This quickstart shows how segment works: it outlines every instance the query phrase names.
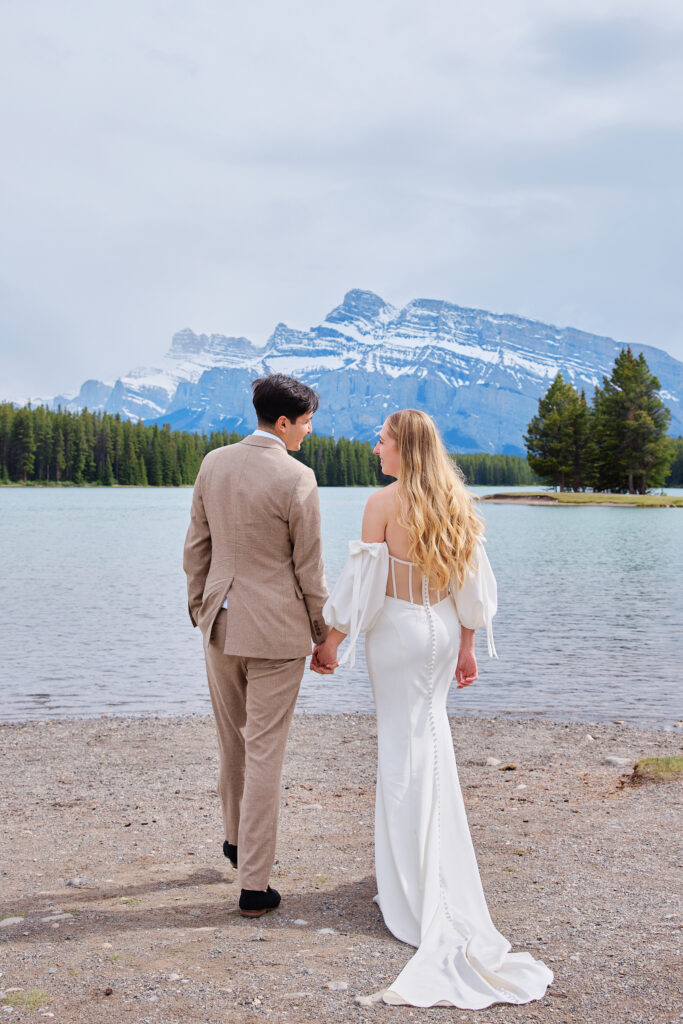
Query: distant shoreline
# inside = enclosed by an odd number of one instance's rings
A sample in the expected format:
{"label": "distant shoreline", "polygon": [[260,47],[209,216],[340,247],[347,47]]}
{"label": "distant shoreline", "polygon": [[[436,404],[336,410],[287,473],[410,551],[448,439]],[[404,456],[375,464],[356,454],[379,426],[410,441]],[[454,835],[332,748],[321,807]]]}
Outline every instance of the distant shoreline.
{"label": "distant shoreline", "polygon": [[[473,495],[476,502],[485,502],[489,505],[516,505],[555,508],[566,506],[589,508],[683,508],[683,498],[666,495],[614,495],[586,492],[573,493],[566,490],[562,493],[550,493],[543,490],[532,490],[521,494],[514,492],[501,492],[491,495]],[[16,488],[20,487],[45,489],[61,487],[82,490],[184,490],[193,488],[194,484],[188,483],[159,484],[131,483],[78,483],[49,481],[41,482],[32,480],[26,483],[0,482],[0,487]],[[346,491],[375,485],[358,483],[336,484],[322,483],[319,487],[343,487]],[[475,483],[470,486],[482,486]]]}
{"label": "distant shoreline", "polygon": [[510,493],[502,492],[488,495],[477,496],[477,501],[495,504],[511,504],[527,506],[537,506],[556,507],[563,506],[586,507],[627,507],[662,508],[683,508],[683,497],[651,494],[642,495],[575,492],[549,493],[540,492],[518,493]]}
{"label": "distant shoreline", "polygon": [[[501,492],[484,495],[475,495],[475,500],[492,504],[510,504],[524,506],[537,506],[554,507],[563,506],[600,507],[604,506],[612,507],[683,508],[683,497],[655,494],[638,495],[583,492]],[[51,489],[58,488],[108,490],[158,490],[169,491],[177,489],[191,489],[194,484],[162,485],[120,484],[104,485],[96,482],[80,484],[74,484],[70,482],[44,482],[30,481],[26,483],[14,482],[0,482],[0,488]],[[346,489],[366,488],[378,485],[324,485],[320,488],[339,487]]]}

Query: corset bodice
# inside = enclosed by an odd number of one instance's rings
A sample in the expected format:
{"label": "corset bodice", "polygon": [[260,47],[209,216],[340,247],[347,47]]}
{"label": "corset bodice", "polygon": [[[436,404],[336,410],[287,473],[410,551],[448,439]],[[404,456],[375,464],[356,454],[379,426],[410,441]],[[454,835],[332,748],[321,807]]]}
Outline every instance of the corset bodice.
{"label": "corset bodice", "polygon": [[[421,605],[425,603],[423,595],[424,577],[418,565],[389,554],[389,568],[386,592],[387,596],[414,604]],[[428,604],[435,604],[444,599],[449,592],[448,588],[440,590],[427,588]]]}

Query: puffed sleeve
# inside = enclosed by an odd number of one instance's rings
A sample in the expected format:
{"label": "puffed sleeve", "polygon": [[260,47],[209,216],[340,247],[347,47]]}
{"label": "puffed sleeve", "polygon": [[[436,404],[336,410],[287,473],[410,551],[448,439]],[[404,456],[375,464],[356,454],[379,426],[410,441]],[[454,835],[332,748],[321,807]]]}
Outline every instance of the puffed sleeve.
{"label": "puffed sleeve", "polygon": [[478,543],[473,566],[460,589],[453,588],[452,592],[459,621],[466,628],[475,630],[486,626],[488,650],[489,657],[497,658],[493,637],[492,621],[497,609],[497,584],[483,545]]}
{"label": "puffed sleeve", "polygon": [[340,660],[340,665],[350,659],[351,666],[355,661],[355,647],[359,633],[369,631],[374,625],[384,605],[389,563],[387,543],[370,543],[354,540],[349,542],[349,557],[336,584],[323,608],[323,616],[327,624],[348,635],[349,642]]}

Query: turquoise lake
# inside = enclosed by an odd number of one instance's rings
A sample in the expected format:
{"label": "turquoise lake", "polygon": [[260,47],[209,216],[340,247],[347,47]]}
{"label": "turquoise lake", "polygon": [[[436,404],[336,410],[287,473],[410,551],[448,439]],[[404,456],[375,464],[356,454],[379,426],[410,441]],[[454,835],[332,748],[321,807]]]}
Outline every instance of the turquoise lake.
{"label": "turquoise lake", "polygon": [[[182,553],[192,489],[4,488],[0,490],[0,720],[24,720],[107,714],[175,714],[210,711],[200,636],[188,619]],[[483,637],[478,642],[480,678],[471,688],[451,692],[449,707],[454,714],[509,714],[589,721],[614,720],[670,728],[683,717],[682,687],[683,665],[683,509],[484,506],[489,557],[499,582],[499,610],[493,626],[500,660],[487,659]],[[343,668],[330,678],[306,671],[298,704],[299,712],[371,712],[372,699],[361,645],[353,669]],[[328,584],[333,584],[346,557],[348,540],[358,536],[367,489],[326,488],[320,491]]]}

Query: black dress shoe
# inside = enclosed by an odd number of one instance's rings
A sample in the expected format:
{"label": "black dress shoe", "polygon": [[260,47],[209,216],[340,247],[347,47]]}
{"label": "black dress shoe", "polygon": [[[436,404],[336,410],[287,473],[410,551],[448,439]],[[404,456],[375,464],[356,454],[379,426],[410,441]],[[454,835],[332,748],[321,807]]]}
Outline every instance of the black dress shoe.
{"label": "black dress shoe", "polygon": [[269,886],[266,891],[257,891],[242,889],[239,901],[239,908],[241,916],[251,918],[258,917],[277,907],[281,901],[281,895]]}
{"label": "black dress shoe", "polygon": [[223,852],[225,857],[229,859],[235,869],[238,867],[237,852],[237,846],[229,843],[226,839],[223,844]]}

